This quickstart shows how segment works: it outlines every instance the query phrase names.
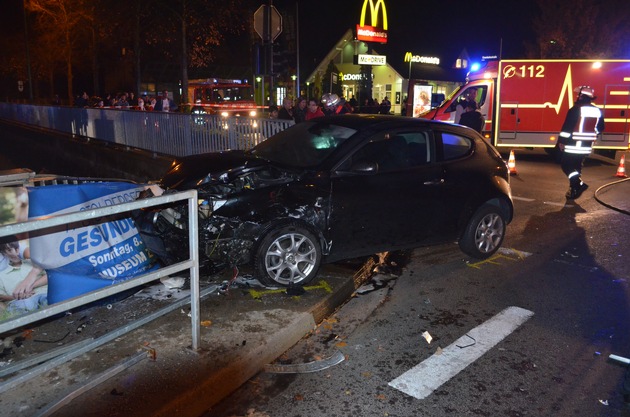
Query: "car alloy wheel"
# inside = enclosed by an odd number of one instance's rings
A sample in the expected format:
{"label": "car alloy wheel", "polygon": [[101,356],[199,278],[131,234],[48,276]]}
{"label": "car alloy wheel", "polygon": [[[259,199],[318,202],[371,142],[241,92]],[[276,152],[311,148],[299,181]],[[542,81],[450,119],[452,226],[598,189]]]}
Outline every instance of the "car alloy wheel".
{"label": "car alloy wheel", "polygon": [[265,236],[259,247],[254,261],[258,274],[258,278],[263,284],[288,286],[292,284],[305,285],[315,277],[321,262],[321,250],[317,240],[313,234],[304,228],[295,224],[290,224],[274,230]]}
{"label": "car alloy wheel", "polygon": [[476,258],[483,259],[488,257],[495,253],[501,245],[505,235],[506,223],[504,218],[498,207],[490,204],[486,204],[478,209],[469,222],[463,235],[459,243],[461,250],[468,255]]}

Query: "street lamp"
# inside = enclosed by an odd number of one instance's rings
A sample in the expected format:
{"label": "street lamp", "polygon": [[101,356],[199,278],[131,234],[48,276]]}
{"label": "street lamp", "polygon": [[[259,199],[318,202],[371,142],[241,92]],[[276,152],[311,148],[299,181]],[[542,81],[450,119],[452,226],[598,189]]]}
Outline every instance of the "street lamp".
{"label": "street lamp", "polygon": [[307,89],[307,97],[309,100],[311,96],[310,89],[310,82],[307,81],[306,83]]}
{"label": "street lamp", "polygon": [[298,98],[297,86],[296,84],[297,76],[295,75],[291,75],[291,78],[293,82],[293,88],[294,98]]}
{"label": "street lamp", "polygon": [[261,87],[262,76],[256,76],[255,79],[257,84],[256,85],[256,98],[260,97],[260,104],[264,106],[264,83]]}

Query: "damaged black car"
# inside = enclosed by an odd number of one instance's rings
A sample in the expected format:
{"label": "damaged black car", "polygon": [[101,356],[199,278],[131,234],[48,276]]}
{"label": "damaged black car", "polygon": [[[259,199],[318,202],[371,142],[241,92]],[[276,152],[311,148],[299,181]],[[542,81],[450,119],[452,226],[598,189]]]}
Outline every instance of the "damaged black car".
{"label": "damaged black car", "polygon": [[[199,201],[200,256],[203,266],[213,268],[250,264],[261,283],[277,286],[305,285],[315,277],[321,264],[388,251],[456,241],[464,253],[475,258],[487,258],[499,249],[513,214],[508,168],[496,149],[470,128],[434,121],[381,115],[345,115],[320,118],[298,124],[274,135],[248,151],[228,151],[187,157],[179,159],[159,183],[165,191],[197,189]],[[150,215],[150,228],[142,228],[145,239],[155,254],[167,265],[188,258],[186,206],[168,207]]]}

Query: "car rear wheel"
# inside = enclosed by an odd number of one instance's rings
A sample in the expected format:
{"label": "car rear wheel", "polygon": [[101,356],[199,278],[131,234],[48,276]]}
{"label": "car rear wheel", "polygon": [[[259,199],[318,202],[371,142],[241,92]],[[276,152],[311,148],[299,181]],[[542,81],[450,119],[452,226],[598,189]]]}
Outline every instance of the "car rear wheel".
{"label": "car rear wheel", "polygon": [[270,231],[262,240],[256,252],[254,259],[254,265],[256,269],[258,279],[265,285],[276,285],[287,286],[291,284],[304,285],[312,281],[317,273],[321,263],[321,249],[317,238],[305,228],[296,224],[289,224]]}
{"label": "car rear wheel", "polygon": [[461,250],[468,255],[475,258],[484,259],[494,254],[500,247],[505,236],[506,222],[499,208],[493,205],[487,204],[478,209],[469,222],[459,243]]}

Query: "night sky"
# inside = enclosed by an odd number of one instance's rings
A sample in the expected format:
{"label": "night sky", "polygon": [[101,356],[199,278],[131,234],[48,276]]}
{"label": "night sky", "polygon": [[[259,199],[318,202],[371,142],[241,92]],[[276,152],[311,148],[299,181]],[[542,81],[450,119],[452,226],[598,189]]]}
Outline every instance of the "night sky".
{"label": "night sky", "polygon": [[[457,0],[442,1],[438,0],[386,0],[389,24],[388,45],[375,45],[375,51],[388,56],[388,62],[402,61],[405,52],[410,51],[417,55],[438,56],[445,65],[451,65],[464,47],[474,61],[484,55],[498,55],[501,44],[503,58],[522,58],[524,54],[523,41],[535,39],[531,29],[531,22],[537,11],[534,0],[471,0],[467,1]],[[299,1],[300,29],[302,64],[306,67],[308,62],[319,62],[348,28],[355,27],[359,21],[363,0],[321,0],[317,1]],[[295,10],[295,0],[273,0],[278,9]]]}
{"label": "night sky", "polygon": [[[389,22],[388,45],[375,45],[376,52],[387,55],[388,62],[402,61],[406,50],[418,55],[439,56],[444,65],[450,65],[465,47],[473,60],[483,55],[498,55],[501,43],[503,58],[520,58],[524,56],[523,41],[534,37],[531,31],[531,21],[536,12],[535,0],[448,0],[386,0]],[[301,64],[303,73],[311,71],[341,37],[347,29],[355,27],[359,20],[363,0],[298,0]],[[15,30],[23,30],[22,0],[0,0],[2,10],[0,14],[0,33]],[[296,0],[273,0],[273,4],[283,13],[295,13]],[[258,4],[263,4],[263,0],[245,0],[254,8]],[[230,64],[223,62],[216,64]]]}

